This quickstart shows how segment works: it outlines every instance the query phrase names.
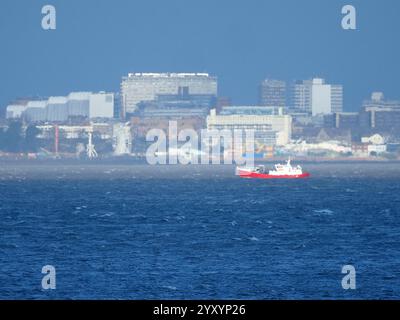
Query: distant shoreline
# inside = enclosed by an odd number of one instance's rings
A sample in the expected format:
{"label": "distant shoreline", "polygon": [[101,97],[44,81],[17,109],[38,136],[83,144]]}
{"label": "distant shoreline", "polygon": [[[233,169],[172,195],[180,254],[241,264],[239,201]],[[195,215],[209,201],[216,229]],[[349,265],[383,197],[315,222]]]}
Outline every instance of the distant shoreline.
{"label": "distant shoreline", "polygon": [[[10,165],[51,165],[49,166],[56,165],[139,165],[152,166],[147,163],[145,159],[131,158],[105,158],[88,160],[90,159],[18,159],[0,158],[0,166],[3,165],[9,166]],[[379,164],[400,163],[400,159],[365,159],[355,158],[351,159],[335,158],[300,158],[292,157],[292,161],[299,164],[351,164],[349,163],[358,164]],[[257,159],[254,163],[258,164],[273,164],[285,161],[288,158],[280,157],[279,158],[265,159],[261,160]],[[202,164],[190,165],[173,164],[161,165],[156,166],[180,166],[184,167],[191,166],[235,166],[235,164],[226,164],[222,163],[219,165],[211,165],[213,164],[206,165]]]}

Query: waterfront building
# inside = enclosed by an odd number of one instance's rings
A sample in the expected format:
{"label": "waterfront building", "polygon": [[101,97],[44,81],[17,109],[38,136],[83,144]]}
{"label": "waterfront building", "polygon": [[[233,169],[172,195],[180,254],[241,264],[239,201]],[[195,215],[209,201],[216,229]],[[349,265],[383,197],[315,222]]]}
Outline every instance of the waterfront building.
{"label": "waterfront building", "polygon": [[92,119],[97,118],[114,118],[114,94],[112,93],[101,92],[97,93],[85,92],[73,92],[66,96],[51,97],[46,100],[35,100],[29,101],[25,104],[17,105],[12,104],[7,107],[6,118],[23,118],[29,122],[64,122],[73,117],[80,117]]}
{"label": "waterfront building", "polygon": [[63,122],[67,120],[68,118],[68,98],[66,97],[59,96],[57,97],[50,97],[48,100],[46,110],[47,114],[46,116],[46,120],[50,122]]}
{"label": "waterfront building", "polygon": [[100,118],[108,118],[110,119],[114,117],[114,105],[115,107],[114,94],[112,93],[101,92],[97,93],[91,93],[89,99],[89,113],[88,117],[91,119]]}
{"label": "waterfront building", "polygon": [[26,105],[20,104],[11,104],[7,106],[6,113],[6,118],[9,119],[16,119],[21,118],[21,117],[23,113],[26,109],[27,108]]}
{"label": "waterfront building", "polygon": [[366,136],[361,138],[361,142],[364,143],[368,143],[376,145],[381,145],[385,144],[385,139],[382,135],[376,134],[375,134],[371,136]]}
{"label": "waterfront building", "polygon": [[47,100],[41,100],[39,101],[32,101],[28,102],[26,110],[24,111],[24,115],[25,119],[29,122],[37,122],[44,121],[47,117],[47,109],[46,111],[47,104]]}
{"label": "waterfront building", "polygon": [[[292,119],[290,115],[284,115],[282,107],[276,111],[276,108],[268,108],[257,106],[252,107],[250,106],[245,107],[239,106],[223,107],[221,111],[217,116],[215,109],[211,110],[210,114],[207,118],[207,129],[210,130],[216,129],[221,130],[254,130],[256,142],[265,146],[276,146],[285,145],[290,142],[291,134]],[[263,108],[265,110],[263,115],[262,110]]]}
{"label": "waterfront building", "polygon": [[80,117],[78,116],[84,117],[88,117],[89,115],[89,104],[91,92],[73,92],[68,95],[67,100],[68,98],[68,115],[71,116]]}

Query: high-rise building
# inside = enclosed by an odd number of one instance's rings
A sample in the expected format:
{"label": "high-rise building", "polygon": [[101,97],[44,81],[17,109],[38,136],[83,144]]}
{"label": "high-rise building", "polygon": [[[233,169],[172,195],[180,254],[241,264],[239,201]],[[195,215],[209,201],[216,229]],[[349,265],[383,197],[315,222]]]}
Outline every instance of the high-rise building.
{"label": "high-rise building", "polygon": [[121,86],[121,92],[122,116],[125,117],[126,113],[132,113],[136,111],[139,103],[143,102],[156,100],[157,95],[174,95],[179,94],[180,90],[186,90],[188,94],[195,95],[212,95],[217,96],[218,87],[217,82],[217,78],[206,73],[131,73],[122,79]]}
{"label": "high-rise building", "polygon": [[331,113],[338,113],[343,112],[343,86],[341,85],[330,85],[331,87]]}
{"label": "high-rise building", "polygon": [[292,87],[291,92],[291,105],[292,109],[294,109],[298,112],[310,112],[311,110],[311,102],[312,98],[311,95],[312,81],[310,80],[305,80],[303,81],[296,81]]}
{"label": "high-rise building", "polygon": [[278,107],[286,107],[286,82],[277,80],[270,79],[266,79],[259,85],[259,105],[265,106]]}
{"label": "high-rise building", "polygon": [[314,116],[328,114],[343,111],[343,85],[335,85],[327,84],[324,79],[316,78],[314,79],[297,82],[293,85],[292,92],[292,107],[297,110],[310,113]]}

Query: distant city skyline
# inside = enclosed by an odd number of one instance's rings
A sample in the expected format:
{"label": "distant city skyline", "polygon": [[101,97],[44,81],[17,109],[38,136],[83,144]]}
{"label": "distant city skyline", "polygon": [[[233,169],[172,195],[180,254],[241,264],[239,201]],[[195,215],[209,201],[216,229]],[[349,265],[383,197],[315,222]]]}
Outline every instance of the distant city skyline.
{"label": "distant city skyline", "polygon": [[0,69],[2,73],[0,96],[0,107],[5,108],[8,103],[18,97],[64,95],[74,91],[95,91],[119,92],[120,79],[129,72],[207,72],[219,78],[219,95],[231,97],[233,105],[257,105],[259,84],[266,78],[283,80],[289,83],[295,80],[303,80],[319,77],[333,83],[342,84],[345,90],[344,111],[358,110],[373,91],[383,91],[388,99],[398,99],[400,95],[400,84],[397,80],[400,70],[400,46],[396,40],[400,22],[397,17],[400,7],[400,2],[393,0],[350,1],[357,8],[357,30],[346,31],[341,28],[341,7],[347,3],[340,0],[325,2],[314,0],[294,1],[290,0],[250,1],[239,3],[224,0],[216,2],[209,0],[200,2],[178,0],[162,1],[98,1],[88,0],[81,3],[56,0],[51,2],[57,10],[57,30],[44,31],[41,27],[43,1],[4,0],[0,5],[0,34],[1,48]]}

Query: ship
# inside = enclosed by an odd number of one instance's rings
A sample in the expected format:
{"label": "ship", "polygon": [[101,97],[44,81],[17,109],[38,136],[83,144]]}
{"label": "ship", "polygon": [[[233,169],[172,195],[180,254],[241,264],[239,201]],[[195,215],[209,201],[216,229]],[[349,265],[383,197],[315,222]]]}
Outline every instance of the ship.
{"label": "ship", "polygon": [[237,175],[243,178],[248,178],[271,179],[297,179],[310,177],[310,173],[306,172],[303,172],[302,168],[298,164],[295,168],[291,164],[291,159],[287,159],[286,164],[277,164],[273,167],[276,169],[267,171],[264,165],[262,165],[250,168],[242,167],[236,167],[236,175]]}

